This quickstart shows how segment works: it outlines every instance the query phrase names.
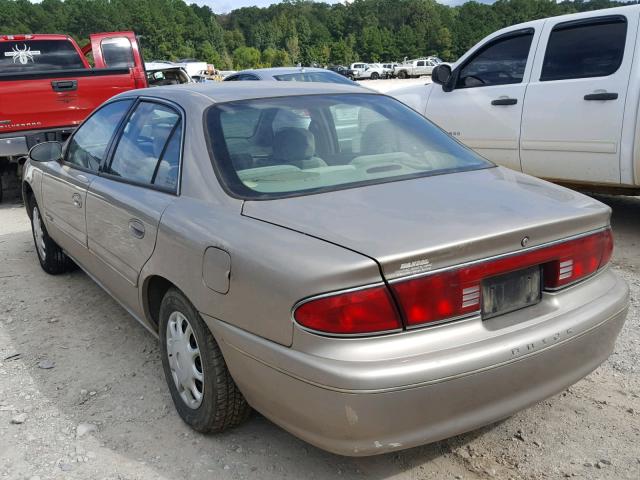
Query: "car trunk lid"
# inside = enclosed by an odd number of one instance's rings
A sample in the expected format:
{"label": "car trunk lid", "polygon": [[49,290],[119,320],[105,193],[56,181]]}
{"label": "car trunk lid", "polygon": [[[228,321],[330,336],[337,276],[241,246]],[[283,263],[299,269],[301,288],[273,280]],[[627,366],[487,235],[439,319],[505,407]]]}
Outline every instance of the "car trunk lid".
{"label": "car trunk lid", "polygon": [[284,227],[333,243],[367,256],[377,261],[386,280],[390,281],[398,278],[521,250],[605,227],[609,222],[610,208],[582,194],[500,167],[481,170],[442,175],[268,201],[246,201],[243,210],[243,215]]}

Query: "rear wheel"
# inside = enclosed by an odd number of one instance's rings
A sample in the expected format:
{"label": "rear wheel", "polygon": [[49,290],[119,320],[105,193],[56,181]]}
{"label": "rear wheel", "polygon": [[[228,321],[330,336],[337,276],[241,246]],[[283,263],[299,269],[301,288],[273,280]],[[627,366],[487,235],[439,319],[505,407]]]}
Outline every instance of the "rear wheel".
{"label": "rear wheel", "polygon": [[408,77],[408,75],[406,71],[402,70],[398,73],[398,78],[403,79],[409,78]]}
{"label": "rear wheel", "polygon": [[220,349],[212,334],[191,303],[179,290],[172,288],[164,296],[160,309],[160,341],[162,349],[162,362],[165,375],[175,407],[182,419],[196,431],[217,433],[238,425],[249,416],[251,409],[237,387],[228,370]]}
{"label": "rear wheel", "polygon": [[37,255],[41,266],[44,271],[53,275],[64,273],[73,269],[74,265],[73,261],[67,256],[59,246],[48,234],[45,226],[38,205],[32,196],[28,204],[31,209],[31,216],[32,232]]}
{"label": "rear wheel", "polygon": [[373,72],[371,75],[371,79],[374,80],[378,80],[380,77],[378,73],[377,72]]}

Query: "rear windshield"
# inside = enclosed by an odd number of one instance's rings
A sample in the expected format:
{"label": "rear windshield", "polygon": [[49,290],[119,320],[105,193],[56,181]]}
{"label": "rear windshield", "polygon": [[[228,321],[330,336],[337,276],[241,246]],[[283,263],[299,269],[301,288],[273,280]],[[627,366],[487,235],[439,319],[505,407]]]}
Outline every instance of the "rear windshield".
{"label": "rear windshield", "polygon": [[0,41],[0,74],[33,73],[44,71],[57,70],[80,69],[85,67],[80,56],[69,40],[27,40],[23,41]]}
{"label": "rear windshield", "polygon": [[247,199],[271,199],[460,171],[486,168],[493,165],[456,141],[423,117],[394,99],[377,94],[340,94],[295,96],[224,103],[213,106],[206,112],[206,125],[215,165],[230,194]]}
{"label": "rear windshield", "polygon": [[274,78],[280,81],[312,82],[336,83],[353,85],[353,82],[340,75],[330,72],[298,72],[298,73],[275,75]]}

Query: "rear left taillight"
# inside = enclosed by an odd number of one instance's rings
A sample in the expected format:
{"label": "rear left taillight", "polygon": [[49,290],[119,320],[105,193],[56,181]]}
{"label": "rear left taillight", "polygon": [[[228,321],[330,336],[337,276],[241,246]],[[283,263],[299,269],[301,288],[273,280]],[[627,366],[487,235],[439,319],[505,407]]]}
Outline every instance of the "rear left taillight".
{"label": "rear left taillight", "polygon": [[294,312],[294,318],[300,325],[319,332],[343,335],[379,333],[401,329],[402,324],[388,289],[383,285],[373,287],[327,295],[306,301],[298,306]]}
{"label": "rear left taillight", "polygon": [[420,277],[396,281],[391,286],[408,326],[438,323],[478,313],[481,309],[481,280],[537,265],[543,267],[544,289],[549,290],[557,290],[587,277],[606,265],[612,256],[613,242],[610,228],[593,234],[516,254],[485,261],[475,262],[468,265],[433,273]]}

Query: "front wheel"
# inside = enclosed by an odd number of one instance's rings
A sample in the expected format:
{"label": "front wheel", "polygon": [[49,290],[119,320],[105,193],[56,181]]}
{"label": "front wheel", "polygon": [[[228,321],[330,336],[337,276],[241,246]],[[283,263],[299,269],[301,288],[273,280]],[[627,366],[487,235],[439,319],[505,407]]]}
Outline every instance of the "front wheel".
{"label": "front wheel", "polygon": [[374,80],[378,80],[380,77],[378,73],[377,72],[373,72],[371,75],[371,79]]}
{"label": "front wheel", "polygon": [[403,70],[398,73],[398,78],[403,79],[409,78],[408,77],[408,75],[406,71]]}
{"label": "front wheel", "polygon": [[49,236],[43,221],[38,205],[32,197],[30,201],[32,232],[37,255],[41,266],[44,271],[53,275],[64,273],[73,269],[74,265],[73,261],[69,258],[55,241]]}
{"label": "front wheel", "polygon": [[164,296],[160,309],[160,337],[162,362],[166,380],[175,406],[181,418],[195,430],[204,433],[218,433],[240,424],[249,416],[251,409],[237,387],[228,370],[220,349],[212,334],[192,304],[179,290],[172,288]]}

